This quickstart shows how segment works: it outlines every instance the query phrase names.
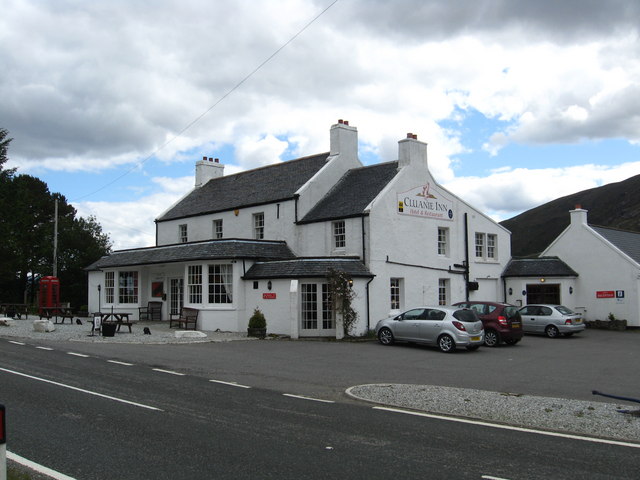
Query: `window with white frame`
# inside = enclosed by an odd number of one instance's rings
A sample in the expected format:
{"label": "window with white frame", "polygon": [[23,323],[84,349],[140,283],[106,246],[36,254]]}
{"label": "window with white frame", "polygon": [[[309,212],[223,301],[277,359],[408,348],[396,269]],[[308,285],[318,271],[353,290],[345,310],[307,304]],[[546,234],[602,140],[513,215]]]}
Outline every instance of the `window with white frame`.
{"label": "window with white frame", "polygon": [[345,221],[336,221],[332,223],[333,231],[333,244],[334,248],[339,249],[344,249],[346,245],[346,236]]}
{"label": "window with white frame", "polygon": [[232,303],[233,297],[233,264],[211,264],[208,268],[208,303],[213,304],[228,304]]}
{"label": "window with white frame", "polygon": [[483,233],[475,233],[475,257],[478,258],[485,258],[485,234]]}
{"label": "window with white frame", "polygon": [[213,220],[213,238],[218,239],[224,238],[223,237],[223,220],[221,219],[215,219],[217,220]]}
{"label": "window with white frame", "polygon": [[439,305],[449,305],[449,279],[439,279],[438,292],[438,299]]}
{"label": "window with white frame", "polygon": [[187,269],[187,287],[189,303],[192,304],[202,304],[202,265],[189,265]]}
{"label": "window with white frame", "polygon": [[182,243],[187,243],[188,241],[188,237],[187,224],[183,224],[179,225],[179,242]]}
{"label": "window with white frame", "polygon": [[119,271],[118,302],[121,304],[138,304],[138,271]]}
{"label": "window with white frame", "polygon": [[105,274],[105,302],[109,304],[114,303],[115,295],[115,271],[106,271]]}
{"label": "window with white frame", "polygon": [[254,239],[264,239],[264,213],[260,212],[262,213],[257,213],[253,215]]}
{"label": "window with white frame", "polygon": [[444,227],[438,227],[437,247],[437,251],[438,255],[444,256],[448,256],[449,252],[449,229]]}
{"label": "window with white frame", "polygon": [[493,260],[497,259],[497,235],[493,234],[487,234],[487,258]]}
{"label": "window with white frame", "polygon": [[[300,291],[301,293],[301,328],[304,330],[313,330],[322,331],[335,329],[335,324],[331,297],[329,285],[325,283],[320,284],[316,283],[302,283]],[[321,317],[322,322],[319,321]]]}
{"label": "window with white frame", "polygon": [[401,278],[390,278],[390,306],[391,310],[397,310],[401,308]]}

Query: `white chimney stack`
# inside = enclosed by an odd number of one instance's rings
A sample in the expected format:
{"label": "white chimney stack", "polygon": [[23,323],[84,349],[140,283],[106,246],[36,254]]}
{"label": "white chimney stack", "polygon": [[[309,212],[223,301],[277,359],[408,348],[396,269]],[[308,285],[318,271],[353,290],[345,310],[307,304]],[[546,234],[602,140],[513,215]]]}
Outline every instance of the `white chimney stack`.
{"label": "white chimney stack", "polygon": [[399,141],[399,153],[398,155],[399,167],[403,167],[409,165],[422,165],[426,168],[428,166],[427,161],[427,144],[417,140],[417,135],[412,133],[407,133],[407,138]]}
{"label": "white chimney stack", "polygon": [[346,157],[350,159],[357,159],[358,153],[358,141],[357,128],[350,126],[348,121],[340,119],[337,124],[333,125],[330,130],[330,155],[333,156],[338,154],[342,157]]}
{"label": "white chimney stack", "polygon": [[195,187],[198,188],[205,184],[211,179],[218,178],[223,176],[224,166],[220,164],[218,158],[208,158],[205,155],[201,161],[196,162]]}

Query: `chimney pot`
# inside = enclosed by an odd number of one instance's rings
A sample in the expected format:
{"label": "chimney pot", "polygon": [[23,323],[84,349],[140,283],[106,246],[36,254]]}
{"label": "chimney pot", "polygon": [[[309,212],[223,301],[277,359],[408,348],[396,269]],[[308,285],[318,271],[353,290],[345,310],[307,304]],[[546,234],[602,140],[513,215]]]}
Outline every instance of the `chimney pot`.
{"label": "chimney pot", "polygon": [[343,119],[339,119],[338,122],[338,124],[343,124],[344,122],[344,120]]}
{"label": "chimney pot", "polygon": [[207,159],[207,157],[205,156],[203,156],[203,161],[206,161]]}
{"label": "chimney pot", "polygon": [[344,125],[348,125],[347,126],[349,125],[349,121],[345,120],[344,121]]}
{"label": "chimney pot", "polygon": [[219,158],[215,158],[214,162],[215,160],[215,163],[219,163]]}
{"label": "chimney pot", "polygon": [[582,208],[581,204],[576,204],[575,207],[576,211],[577,210]]}
{"label": "chimney pot", "polygon": [[413,134],[411,133],[407,133],[406,138],[410,139],[413,138]]}

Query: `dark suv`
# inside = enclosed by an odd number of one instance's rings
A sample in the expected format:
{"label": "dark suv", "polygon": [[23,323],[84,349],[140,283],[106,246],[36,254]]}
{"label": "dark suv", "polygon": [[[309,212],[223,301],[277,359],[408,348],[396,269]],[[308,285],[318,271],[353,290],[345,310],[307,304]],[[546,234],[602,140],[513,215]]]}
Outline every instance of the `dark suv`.
{"label": "dark suv", "polygon": [[494,347],[499,346],[502,341],[509,345],[513,345],[519,342],[523,336],[523,331],[521,315],[517,307],[509,304],[496,302],[474,301],[456,303],[454,306],[469,308],[476,311],[483,323],[485,334],[485,339],[484,344],[489,347]]}

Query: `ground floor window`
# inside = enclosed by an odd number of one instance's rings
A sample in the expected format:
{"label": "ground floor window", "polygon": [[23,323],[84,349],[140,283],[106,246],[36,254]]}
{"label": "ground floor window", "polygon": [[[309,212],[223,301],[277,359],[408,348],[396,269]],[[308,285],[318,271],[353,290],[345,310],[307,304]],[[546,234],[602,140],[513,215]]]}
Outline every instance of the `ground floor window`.
{"label": "ground floor window", "polygon": [[118,300],[120,304],[138,304],[138,271],[121,271],[119,274],[119,295]]}
{"label": "ground floor window", "polygon": [[115,272],[111,271],[107,271],[105,274],[105,302],[109,304],[113,304],[115,297]]}
{"label": "ground floor window", "polygon": [[401,296],[401,278],[390,278],[390,306],[391,310],[398,310],[401,308],[400,304],[401,304],[400,300]]}
{"label": "ground floor window", "polygon": [[208,266],[208,275],[209,279],[208,294],[208,302],[211,304],[227,304],[232,303],[233,273],[233,264],[213,264]]}
{"label": "ground floor window", "polygon": [[438,299],[439,305],[449,305],[449,279],[439,279],[438,292]]}
{"label": "ground floor window", "polygon": [[189,265],[187,273],[187,287],[189,303],[192,304],[202,304],[202,265]]}

